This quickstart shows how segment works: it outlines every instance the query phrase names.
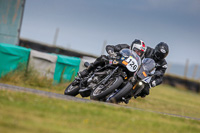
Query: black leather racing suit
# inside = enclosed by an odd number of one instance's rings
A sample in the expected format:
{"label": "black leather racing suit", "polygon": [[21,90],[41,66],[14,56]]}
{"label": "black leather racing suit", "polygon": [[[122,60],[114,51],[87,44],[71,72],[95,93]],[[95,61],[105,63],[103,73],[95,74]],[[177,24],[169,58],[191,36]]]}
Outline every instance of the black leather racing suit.
{"label": "black leather racing suit", "polygon": [[150,58],[154,59],[154,60],[156,63],[156,72],[154,73],[158,73],[157,74],[154,79],[156,81],[156,85],[158,85],[162,83],[163,79],[162,77],[163,77],[165,72],[166,72],[167,67],[167,63],[165,59],[161,60],[157,60],[154,56],[155,50],[153,48],[149,47],[147,47],[147,49],[145,53],[145,58]]}
{"label": "black leather racing suit", "polygon": [[[150,82],[150,84],[153,88],[154,87],[161,84],[163,80],[163,77],[166,71],[167,67],[167,63],[165,59],[159,60],[156,59],[154,55],[155,51],[153,48],[149,47],[147,47],[147,49],[145,53],[145,58],[150,58],[154,59],[154,60],[156,63],[155,76],[153,76]],[[149,95],[149,91],[150,87],[149,84],[146,84],[144,89],[143,90],[139,95],[139,96],[144,97],[147,95]]]}

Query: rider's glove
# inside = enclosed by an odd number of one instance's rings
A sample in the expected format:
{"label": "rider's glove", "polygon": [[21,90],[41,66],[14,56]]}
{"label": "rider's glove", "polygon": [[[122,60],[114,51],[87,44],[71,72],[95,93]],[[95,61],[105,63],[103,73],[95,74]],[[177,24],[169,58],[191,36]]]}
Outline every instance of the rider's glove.
{"label": "rider's glove", "polygon": [[156,85],[156,81],[155,80],[151,82],[151,87],[155,87]]}
{"label": "rider's glove", "polygon": [[113,58],[115,58],[117,55],[114,51],[110,50],[109,49],[108,54]]}

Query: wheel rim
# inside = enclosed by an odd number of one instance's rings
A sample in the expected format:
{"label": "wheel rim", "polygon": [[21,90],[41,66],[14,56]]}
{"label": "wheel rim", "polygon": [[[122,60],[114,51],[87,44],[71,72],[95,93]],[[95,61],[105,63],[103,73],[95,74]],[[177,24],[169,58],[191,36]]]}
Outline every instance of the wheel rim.
{"label": "wheel rim", "polygon": [[117,81],[117,78],[113,78],[104,86],[105,85],[100,85],[94,90],[93,95],[94,96],[96,96],[102,93],[106,90],[108,89],[106,88],[108,88],[112,85]]}

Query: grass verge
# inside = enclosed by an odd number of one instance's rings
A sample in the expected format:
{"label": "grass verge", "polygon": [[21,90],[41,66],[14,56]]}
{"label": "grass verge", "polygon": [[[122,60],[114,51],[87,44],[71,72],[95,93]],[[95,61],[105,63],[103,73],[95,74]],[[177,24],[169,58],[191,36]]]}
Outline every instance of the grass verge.
{"label": "grass verge", "polygon": [[184,90],[169,86],[165,85],[161,85],[154,88],[150,89],[150,95],[149,95],[144,98],[142,98],[132,99],[128,105],[127,106],[135,107],[143,109],[155,111],[168,113],[180,115],[193,117],[200,118],[200,112],[199,114],[200,106],[200,94],[188,91],[189,90]]}
{"label": "grass verge", "polygon": [[13,85],[24,87],[36,89],[41,90],[48,91],[61,94],[64,94],[64,89],[70,84],[68,83],[63,83],[55,84],[53,83],[53,79],[49,79],[46,77],[40,76],[39,73],[35,70],[34,69],[30,69],[27,71],[24,69],[18,69],[13,72],[11,72],[4,76],[0,79],[0,83],[3,83]]}
{"label": "grass verge", "polygon": [[[145,98],[138,98],[136,99],[132,98],[127,106],[135,107],[147,110],[174,114],[192,117],[200,118],[200,112],[199,114],[200,106],[200,94],[195,93],[190,91],[176,88],[164,85],[160,85],[150,90],[150,95]],[[39,77],[37,73],[37,72],[32,71],[24,72],[19,71],[15,71],[15,72],[9,74],[5,76],[0,79],[0,82],[3,83],[14,85],[31,88],[36,89],[53,92],[63,94],[64,91],[68,83],[62,83],[54,85],[53,86],[53,81],[48,79],[44,77]]]}
{"label": "grass verge", "polygon": [[33,133],[45,133],[78,133],[76,132],[85,133],[100,133],[104,132],[109,133],[129,133],[136,132],[141,133],[146,132],[151,133],[170,133],[200,133],[200,121],[186,119],[168,116],[154,113],[117,107],[110,106],[100,103],[84,103],[69,101],[60,100],[46,97],[44,97],[33,94],[18,92],[14,92],[6,90],[0,90],[0,131],[4,133],[28,133],[26,132]]}

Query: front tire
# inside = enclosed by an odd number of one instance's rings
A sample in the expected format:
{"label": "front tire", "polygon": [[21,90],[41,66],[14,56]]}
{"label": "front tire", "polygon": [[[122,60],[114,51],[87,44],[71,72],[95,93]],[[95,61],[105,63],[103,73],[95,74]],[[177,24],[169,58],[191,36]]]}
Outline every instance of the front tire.
{"label": "front tire", "polygon": [[78,84],[74,86],[73,87],[72,82],[65,90],[64,94],[66,95],[75,96],[78,94],[79,94],[79,88],[80,90],[79,85],[80,84]]}
{"label": "front tire", "polygon": [[90,96],[90,99],[95,100],[99,100],[106,97],[108,95],[114,91],[114,89],[118,88],[123,82],[123,78],[120,76],[116,77],[115,77],[110,80],[105,84],[107,85],[103,85],[101,84],[95,88],[92,92]]}

